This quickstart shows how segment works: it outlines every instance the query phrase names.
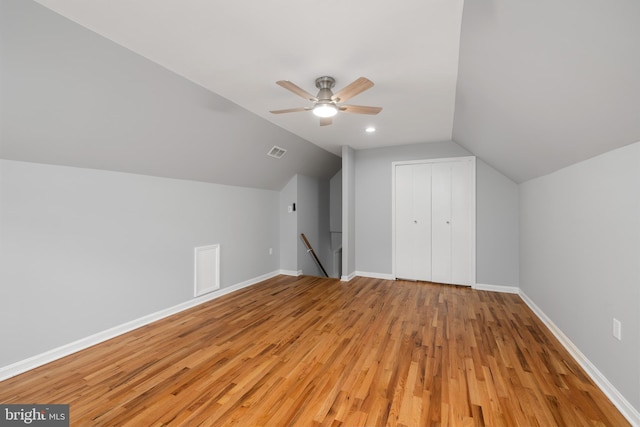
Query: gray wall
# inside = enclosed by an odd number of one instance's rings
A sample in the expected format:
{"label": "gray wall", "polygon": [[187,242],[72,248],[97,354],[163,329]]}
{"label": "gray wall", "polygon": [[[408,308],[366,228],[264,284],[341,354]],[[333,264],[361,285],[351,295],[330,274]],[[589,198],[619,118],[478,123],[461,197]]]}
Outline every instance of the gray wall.
{"label": "gray wall", "polygon": [[[328,273],[332,265],[330,258],[329,205],[329,181],[301,175],[295,175],[279,193],[280,241],[281,252],[280,263],[281,268],[290,272],[301,272],[307,275],[323,276],[322,272],[306,249],[300,235],[302,232],[307,237]],[[287,209],[294,204],[296,205],[296,211],[289,213]]]}
{"label": "gray wall", "polygon": [[[219,243],[221,254],[221,287],[228,287],[278,270],[278,192],[113,172],[0,160],[0,226],[2,241],[0,249],[0,318],[1,367],[189,300],[193,297],[194,247]],[[268,248],[274,248],[274,255],[269,255]]]}
{"label": "gray wall", "polygon": [[[320,241],[321,232],[320,227],[321,208],[320,191],[320,184],[318,180],[302,175],[298,175],[297,198],[297,219],[298,219],[296,240],[298,241],[297,247],[298,269],[302,270],[303,274],[309,275],[322,276],[321,270],[318,268],[311,255],[307,253],[307,249],[299,234],[304,233],[318,256],[322,260],[323,251]],[[327,213],[324,216],[328,218],[328,206],[326,206]],[[328,223],[327,225],[327,234],[328,232]]]}
{"label": "gray wall", "polygon": [[291,179],[279,193],[279,211],[280,225],[279,229],[280,237],[280,268],[292,272],[298,272],[298,256],[297,241],[296,237],[297,233],[297,212],[288,212],[288,207],[293,205],[297,200],[297,191],[298,175],[294,175]]}
{"label": "gray wall", "polygon": [[[472,154],[452,141],[429,143],[355,151],[356,189],[355,208],[356,216],[356,270],[365,273],[392,274],[392,162],[399,161],[467,156]],[[488,285],[518,286],[518,230],[517,226],[518,210],[517,185],[493,169],[482,161],[478,161],[477,168],[477,266],[477,283]]]}
{"label": "gray wall", "polygon": [[[636,408],[640,408],[640,149],[640,142],[607,153],[540,178],[523,183],[520,187],[520,228],[521,232],[520,269],[520,287],[627,399]],[[612,321],[614,317],[622,322],[622,342],[612,337]]]}
{"label": "gray wall", "polygon": [[331,243],[330,220],[330,179],[316,179],[318,182],[318,187],[319,217],[318,221],[319,233],[319,257],[324,268],[330,278],[333,270],[333,264]]}
{"label": "gray wall", "polygon": [[476,213],[477,219],[476,242],[477,247],[476,256],[476,279],[478,284],[518,287],[519,283],[519,192],[518,185],[478,158],[476,163],[477,185],[477,192]]}

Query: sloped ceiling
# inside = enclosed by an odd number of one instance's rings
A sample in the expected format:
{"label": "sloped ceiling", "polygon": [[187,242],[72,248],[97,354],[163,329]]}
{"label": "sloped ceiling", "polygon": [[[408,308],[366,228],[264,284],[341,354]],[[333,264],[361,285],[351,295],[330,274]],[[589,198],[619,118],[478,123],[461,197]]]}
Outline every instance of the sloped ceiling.
{"label": "sloped ceiling", "polygon": [[[260,117],[226,99],[107,39],[31,1],[15,0],[0,0],[0,158],[21,161],[114,171],[248,187],[279,190],[296,174],[328,179],[341,168],[341,158]],[[288,150],[280,160],[266,155],[274,145]]]}
{"label": "sloped ceiling", "polygon": [[[457,71],[462,0],[414,0],[395,2],[384,0],[279,0],[259,1],[145,0],[133,2],[129,0],[37,0],[63,15],[201,85],[258,115],[338,155],[345,143],[357,149],[394,144],[402,144],[451,139]],[[309,105],[307,101],[276,85],[276,80],[290,80],[315,95],[315,78],[325,75],[335,77],[337,90],[363,75],[373,81],[377,86],[350,100],[350,104],[379,106],[384,108],[378,116],[342,115],[334,119],[333,126],[320,127],[318,119],[309,112],[274,116],[270,110]],[[365,134],[364,129],[371,124],[379,129],[375,135]]]}
{"label": "sloped ceiling", "polygon": [[606,2],[598,0],[547,0],[525,1],[497,0],[466,0],[463,17],[453,139],[516,181],[522,182],[605,152],[640,140],[640,2],[633,0]]}
{"label": "sloped ceiling", "polygon": [[[636,22],[640,12],[640,3],[635,0],[612,2],[577,0],[514,2],[510,0],[465,0],[437,0],[409,0],[398,2],[379,0],[274,0],[266,2],[247,1],[157,0],[37,0],[40,4],[157,63],[262,118],[336,155],[343,144],[358,149],[453,139],[515,181],[522,182],[598,154],[640,140],[640,27]],[[339,88],[364,75],[377,85],[349,103],[384,107],[378,116],[339,115],[332,126],[321,127],[309,112],[275,116],[269,110],[305,105],[305,101],[275,85],[275,80],[288,79],[314,94],[314,80],[321,75],[335,76]],[[367,135],[363,129],[371,124],[379,130]],[[234,146],[225,146],[226,154],[232,154]]]}

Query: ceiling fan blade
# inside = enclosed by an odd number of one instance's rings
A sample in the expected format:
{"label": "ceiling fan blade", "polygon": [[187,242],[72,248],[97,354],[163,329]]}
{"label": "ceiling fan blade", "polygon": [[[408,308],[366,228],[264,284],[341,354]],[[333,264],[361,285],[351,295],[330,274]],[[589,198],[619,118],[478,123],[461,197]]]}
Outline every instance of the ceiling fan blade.
{"label": "ceiling fan blade", "polygon": [[291,82],[286,80],[282,80],[275,83],[284,88],[305,99],[312,101],[318,101],[317,97],[309,93],[303,89]]}
{"label": "ceiling fan blade", "polygon": [[374,83],[365,77],[361,77],[356,80],[336,93],[332,96],[332,100],[339,102],[343,102],[349,99],[374,86]]}
{"label": "ceiling fan blade", "polygon": [[320,118],[320,126],[324,126],[331,125],[332,123],[332,119],[331,117],[328,117],[324,118]]}
{"label": "ceiling fan blade", "polygon": [[285,109],[279,110],[271,110],[270,112],[273,114],[278,114],[296,112],[308,111],[312,109],[308,107],[296,107],[294,108]]}
{"label": "ceiling fan blade", "polygon": [[353,105],[342,105],[338,108],[341,111],[358,114],[368,114],[373,115],[377,114],[382,111],[382,107],[363,106]]}

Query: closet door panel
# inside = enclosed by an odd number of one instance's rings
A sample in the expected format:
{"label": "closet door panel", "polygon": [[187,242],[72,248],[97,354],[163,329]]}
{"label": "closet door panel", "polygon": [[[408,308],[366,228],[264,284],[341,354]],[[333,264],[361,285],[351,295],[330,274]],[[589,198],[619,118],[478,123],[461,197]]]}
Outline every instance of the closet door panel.
{"label": "closet door panel", "polygon": [[395,254],[396,276],[400,278],[410,278],[414,275],[412,258],[414,251],[414,246],[412,230],[413,202],[413,172],[411,166],[403,166],[395,167]]}
{"label": "closet door panel", "polygon": [[413,165],[414,173],[414,217],[413,221],[414,229],[414,238],[416,242],[414,257],[415,280],[432,281],[432,275],[431,221],[432,221],[431,199],[432,195],[431,182],[431,173],[432,165],[426,164]]}
{"label": "closet door panel", "polygon": [[396,241],[396,278],[431,281],[431,255],[430,236],[431,210],[430,206],[431,190],[431,165],[424,164],[404,165],[395,167],[396,193],[395,207]]}
{"label": "closet door panel", "polygon": [[451,217],[452,231],[451,240],[452,246],[451,251],[452,271],[451,284],[473,285],[475,278],[475,270],[474,250],[475,240],[473,235],[475,216],[475,192],[472,162],[452,162],[451,187]]}
{"label": "closet door panel", "polygon": [[450,163],[435,163],[432,169],[432,281],[446,283],[450,283],[452,274],[451,251],[452,247],[451,206],[452,199],[451,188],[451,171],[452,167]]}

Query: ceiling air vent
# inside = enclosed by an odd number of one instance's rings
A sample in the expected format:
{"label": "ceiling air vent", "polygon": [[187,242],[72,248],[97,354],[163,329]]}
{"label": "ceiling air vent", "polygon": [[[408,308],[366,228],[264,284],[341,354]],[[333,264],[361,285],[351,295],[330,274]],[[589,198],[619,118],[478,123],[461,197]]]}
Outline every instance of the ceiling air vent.
{"label": "ceiling air vent", "polygon": [[277,146],[273,146],[269,152],[267,154],[272,157],[279,159],[283,157],[287,150]]}

